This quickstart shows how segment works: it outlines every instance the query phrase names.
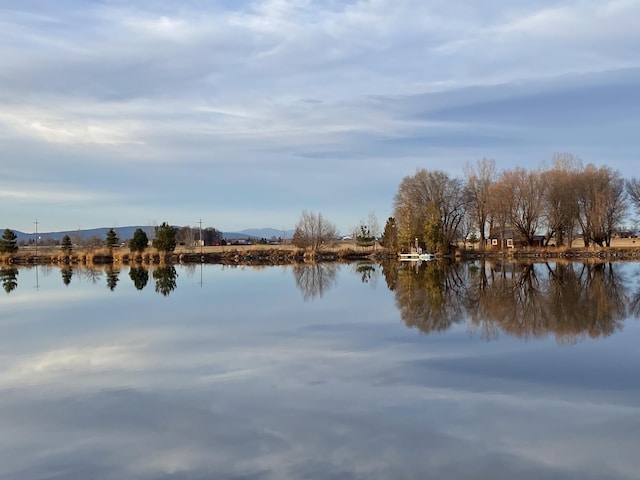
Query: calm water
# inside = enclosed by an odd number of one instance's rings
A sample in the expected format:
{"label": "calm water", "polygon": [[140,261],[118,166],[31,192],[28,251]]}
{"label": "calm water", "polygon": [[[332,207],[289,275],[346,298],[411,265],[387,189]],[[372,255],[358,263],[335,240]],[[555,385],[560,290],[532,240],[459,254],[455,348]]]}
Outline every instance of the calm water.
{"label": "calm water", "polygon": [[43,268],[0,271],[0,436],[0,479],[638,479],[640,470],[640,341],[638,264],[460,265],[447,269],[433,262],[423,267],[360,264],[254,268],[210,265],[149,270],[139,269],[102,270]]}

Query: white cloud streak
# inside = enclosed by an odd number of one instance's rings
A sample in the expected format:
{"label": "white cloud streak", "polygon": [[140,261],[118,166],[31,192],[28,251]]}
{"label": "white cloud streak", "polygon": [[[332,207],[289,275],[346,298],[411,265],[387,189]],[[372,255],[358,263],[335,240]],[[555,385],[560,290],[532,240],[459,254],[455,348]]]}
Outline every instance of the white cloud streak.
{"label": "white cloud streak", "polygon": [[[201,178],[223,178],[229,189],[220,191],[224,199],[237,190],[234,180],[246,167],[267,173],[277,167],[292,183],[304,181],[295,171],[318,171],[320,163],[309,156],[322,154],[322,170],[335,171],[334,179],[362,171],[363,162],[380,155],[379,142],[392,138],[411,139],[411,147],[384,153],[397,164],[398,177],[413,172],[418,162],[428,167],[448,156],[450,168],[460,172],[464,163],[486,156],[522,156],[522,162],[543,161],[565,145],[585,145],[577,154],[590,161],[603,152],[631,171],[634,146],[626,132],[622,142],[614,135],[632,130],[627,123],[603,130],[596,146],[584,120],[568,128],[561,123],[546,132],[544,124],[528,126],[528,138],[542,131],[536,144],[527,143],[515,123],[507,120],[489,125],[463,118],[448,122],[437,116],[431,101],[444,108],[462,105],[472,109],[497,89],[505,99],[597,84],[615,91],[618,83],[630,83],[640,65],[640,35],[633,20],[640,15],[640,2],[631,0],[554,2],[530,1],[516,4],[500,0],[489,4],[413,0],[307,1],[263,1],[211,5],[198,2],[159,5],[155,2],[43,3],[37,11],[18,4],[0,9],[0,140],[29,163],[43,162],[25,142],[49,149],[89,184],[94,169],[122,168],[124,187],[152,194],[152,188],[175,188],[176,199],[190,192],[175,183],[171,165],[198,166]],[[386,170],[368,169],[373,181],[386,183],[385,192],[394,192],[398,178],[389,178]],[[133,182],[140,170],[136,165],[155,167],[149,186]],[[388,209],[393,199],[372,196],[367,201],[380,212]],[[300,198],[300,209],[321,199]],[[122,223],[138,222],[121,210]],[[361,216],[356,204],[348,215]],[[256,217],[246,208],[247,222]],[[272,201],[284,205],[281,198],[270,196]],[[257,193],[259,184],[246,185]],[[551,118],[556,105],[548,103]],[[289,226],[296,219],[282,217]],[[486,146],[493,137],[503,140]],[[87,223],[77,218],[70,223]]]}

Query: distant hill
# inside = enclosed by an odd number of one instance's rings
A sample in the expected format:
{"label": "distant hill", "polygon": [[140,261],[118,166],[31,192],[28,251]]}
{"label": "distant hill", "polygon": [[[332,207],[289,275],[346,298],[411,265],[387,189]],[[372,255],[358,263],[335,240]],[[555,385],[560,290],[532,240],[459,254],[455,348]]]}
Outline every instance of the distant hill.
{"label": "distant hill", "polygon": [[[105,238],[107,233],[112,227],[103,227],[91,229],[66,231],[48,232],[38,232],[39,239],[46,240],[44,239],[61,240],[66,234],[73,238],[79,236],[83,239],[87,239],[93,237]],[[133,233],[137,228],[141,228],[146,231],[148,229],[153,227],[133,226],[128,226],[124,227],[113,227],[121,240],[127,240],[133,237]],[[20,231],[14,230],[17,236],[17,241],[34,239],[34,233],[25,233]]]}
{"label": "distant hill", "polygon": [[244,234],[251,237],[264,238],[269,239],[273,237],[277,238],[279,237],[288,238],[286,239],[293,238],[294,230],[286,230],[270,228],[263,228],[257,229],[245,229],[240,231],[239,234]]}
{"label": "distant hill", "polygon": [[[272,237],[283,237],[283,232],[287,239],[292,238],[294,230],[279,230],[272,228],[262,228],[258,229],[246,229],[239,232],[222,232],[223,239],[234,239],[263,238],[269,239]],[[105,238],[107,233],[112,227],[103,227],[99,228],[79,230],[48,232],[38,232],[39,239],[44,240],[49,239],[59,241],[67,234],[72,238],[79,236],[83,239],[87,239],[93,237]],[[153,226],[135,226],[113,227],[121,241],[125,241],[131,239],[136,229],[140,228],[151,236],[153,230]],[[28,241],[34,239],[34,233],[25,233],[14,229],[18,241]]]}

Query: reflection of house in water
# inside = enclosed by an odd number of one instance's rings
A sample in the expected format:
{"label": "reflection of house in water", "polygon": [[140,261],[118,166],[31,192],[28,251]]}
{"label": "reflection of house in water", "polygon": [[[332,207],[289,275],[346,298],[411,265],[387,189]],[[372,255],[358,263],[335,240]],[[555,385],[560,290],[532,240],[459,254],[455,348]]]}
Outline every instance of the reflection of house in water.
{"label": "reflection of house in water", "polygon": [[546,238],[544,235],[533,235],[532,244],[528,245],[527,239],[522,236],[517,230],[508,228],[506,229],[494,229],[491,231],[487,240],[487,248],[494,249],[508,249],[520,247],[541,247],[545,246]]}

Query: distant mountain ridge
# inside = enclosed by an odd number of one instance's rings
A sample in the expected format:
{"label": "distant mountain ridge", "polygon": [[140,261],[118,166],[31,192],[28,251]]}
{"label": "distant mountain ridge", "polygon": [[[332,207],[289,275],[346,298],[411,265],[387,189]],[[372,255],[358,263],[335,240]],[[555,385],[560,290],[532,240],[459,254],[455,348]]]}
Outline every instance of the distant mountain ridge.
{"label": "distant mountain ridge", "polygon": [[[61,240],[66,235],[72,237],[79,236],[83,239],[87,239],[93,237],[105,238],[108,231],[112,228],[117,232],[119,238],[123,241],[125,241],[133,237],[135,230],[139,228],[146,232],[150,236],[152,235],[154,226],[145,226],[104,227],[89,229],[84,229],[48,232],[38,232],[39,239]],[[280,230],[272,228],[252,228],[242,230],[238,232],[221,232],[224,239],[233,239],[264,238],[268,239],[276,237],[292,238],[294,230]],[[13,230],[17,237],[18,241],[27,241],[34,238],[35,233],[27,233],[16,230]]]}
{"label": "distant mountain ridge", "polygon": [[252,237],[269,239],[273,237],[278,238],[293,238],[294,230],[280,230],[272,228],[261,228],[259,229],[253,228],[251,229],[246,229],[242,230],[238,233],[246,235]]}
{"label": "distant mountain ridge", "polygon": [[[112,228],[116,231],[121,240],[127,240],[133,237],[133,234],[137,228],[141,228],[146,231],[150,228],[154,227],[132,226],[124,226],[126,227],[104,227],[89,229],[81,229],[68,231],[38,232],[39,239],[46,240],[44,239],[60,240],[66,235],[67,235],[73,238],[79,236],[83,239],[87,239],[93,237],[105,238],[108,231]],[[27,241],[34,238],[35,233],[27,233],[16,230],[14,230],[18,241],[24,240]]]}

